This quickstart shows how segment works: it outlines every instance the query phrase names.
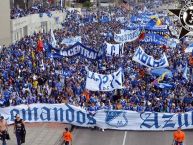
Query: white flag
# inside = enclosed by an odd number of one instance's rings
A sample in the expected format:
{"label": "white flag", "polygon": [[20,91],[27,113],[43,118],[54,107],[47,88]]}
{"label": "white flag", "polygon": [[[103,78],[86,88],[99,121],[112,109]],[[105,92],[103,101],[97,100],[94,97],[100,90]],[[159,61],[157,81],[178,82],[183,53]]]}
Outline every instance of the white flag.
{"label": "white flag", "polygon": [[56,47],[57,42],[56,41],[52,28],[51,30],[51,43],[52,47]]}

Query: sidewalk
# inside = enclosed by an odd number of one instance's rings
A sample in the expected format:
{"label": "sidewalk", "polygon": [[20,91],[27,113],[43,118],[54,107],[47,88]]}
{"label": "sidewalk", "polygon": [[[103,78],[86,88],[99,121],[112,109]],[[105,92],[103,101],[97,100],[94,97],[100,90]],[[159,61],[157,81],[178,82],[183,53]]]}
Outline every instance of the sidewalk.
{"label": "sidewalk", "polygon": [[[26,140],[25,144],[21,144],[24,145],[55,145],[56,142],[60,139],[65,128],[66,127],[70,127],[70,125],[63,124],[59,123],[26,123],[26,132],[27,132],[26,136]],[[9,132],[11,139],[10,141],[7,141],[7,145],[17,145],[16,140],[15,134],[13,132],[13,125],[9,126]]]}

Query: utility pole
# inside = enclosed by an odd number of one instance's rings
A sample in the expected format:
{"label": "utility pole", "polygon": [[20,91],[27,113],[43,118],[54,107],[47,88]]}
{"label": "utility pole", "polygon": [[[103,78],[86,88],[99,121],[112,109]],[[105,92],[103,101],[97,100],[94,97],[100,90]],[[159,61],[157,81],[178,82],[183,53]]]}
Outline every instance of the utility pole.
{"label": "utility pole", "polygon": [[99,18],[100,6],[100,0],[97,0],[97,13],[98,23],[100,18],[100,16]]}

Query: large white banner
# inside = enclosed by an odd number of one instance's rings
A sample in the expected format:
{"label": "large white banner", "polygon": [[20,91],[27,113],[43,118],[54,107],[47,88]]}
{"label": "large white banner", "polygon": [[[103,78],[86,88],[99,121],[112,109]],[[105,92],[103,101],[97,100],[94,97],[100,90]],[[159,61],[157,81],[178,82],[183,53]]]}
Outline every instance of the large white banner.
{"label": "large white banner", "polygon": [[119,70],[111,74],[106,75],[100,74],[93,72],[89,71],[86,67],[87,71],[86,85],[86,89],[93,91],[112,91],[116,89],[122,89],[123,87],[123,72],[121,68],[119,68]]}
{"label": "large white banner", "polygon": [[120,43],[129,42],[135,41],[139,36],[141,32],[139,31],[141,30],[137,29],[135,30],[131,30],[130,32],[126,31],[124,34],[123,32],[120,34],[114,34],[114,39],[115,41]]}
{"label": "large white banner", "polygon": [[60,43],[63,44],[64,44],[68,46],[74,45],[75,43],[80,42],[81,44],[81,36],[75,36],[77,37],[64,38],[62,42]]}
{"label": "large white banner", "polygon": [[8,121],[8,125],[14,123],[15,115],[18,114],[27,122],[57,122],[73,124],[73,125],[85,127],[93,127],[95,126],[106,129],[125,130],[153,130],[157,131],[164,130],[176,130],[179,126],[183,129],[193,129],[193,112],[181,113],[177,114],[171,113],[160,113],[144,112],[140,113],[132,111],[120,110],[101,110],[97,112],[94,116],[90,114],[82,108],[64,104],[32,104],[28,106],[26,105],[13,106],[4,108],[0,108],[0,115],[5,117],[4,118]]}
{"label": "large white banner", "polygon": [[106,55],[109,56],[122,56],[124,52],[124,43],[116,44],[111,44],[106,42],[105,45],[106,43]]}
{"label": "large white banner", "polygon": [[140,47],[138,47],[134,54],[133,58],[132,59],[137,62],[145,66],[152,68],[158,68],[165,67],[169,66],[169,64],[166,56],[165,53],[163,55],[161,59],[157,60],[156,60],[151,56],[150,56],[144,52],[144,50]]}

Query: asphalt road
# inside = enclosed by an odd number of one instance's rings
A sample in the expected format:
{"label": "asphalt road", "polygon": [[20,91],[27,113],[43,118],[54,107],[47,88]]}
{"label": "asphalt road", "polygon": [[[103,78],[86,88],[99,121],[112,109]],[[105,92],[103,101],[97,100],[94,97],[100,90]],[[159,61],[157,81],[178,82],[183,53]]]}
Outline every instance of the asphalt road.
{"label": "asphalt road", "polygon": [[[105,130],[104,132],[96,130],[86,129],[84,129],[80,128],[82,129],[75,129],[73,132],[74,138],[73,145],[172,145],[172,142],[173,132],[169,131],[153,132],[154,131],[121,131],[109,130]],[[190,131],[185,131],[186,135],[186,138],[185,145],[193,145],[193,131],[192,131],[188,130]]]}

